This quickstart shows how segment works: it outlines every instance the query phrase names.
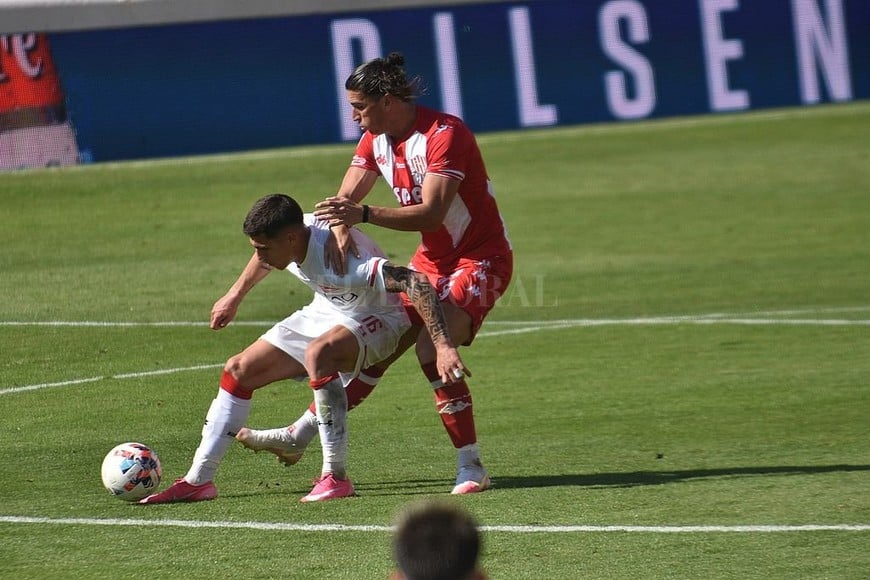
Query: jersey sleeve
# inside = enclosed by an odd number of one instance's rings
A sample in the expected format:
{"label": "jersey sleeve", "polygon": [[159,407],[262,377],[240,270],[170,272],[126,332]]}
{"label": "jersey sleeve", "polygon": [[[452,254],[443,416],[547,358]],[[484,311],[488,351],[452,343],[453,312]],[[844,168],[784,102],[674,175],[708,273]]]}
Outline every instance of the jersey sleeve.
{"label": "jersey sleeve", "polygon": [[316,217],[313,213],[303,213],[303,223],[307,226],[313,227],[322,230],[329,230],[329,222]]}
{"label": "jersey sleeve", "polygon": [[387,292],[385,284],[383,270],[384,266],[390,262],[384,257],[374,256],[358,263],[356,265],[350,273],[353,279],[353,286],[369,289],[383,293]]}
{"label": "jersey sleeve", "polygon": [[473,136],[465,125],[456,123],[445,123],[440,125],[430,137],[427,149],[428,161],[427,173],[458,180],[464,180],[466,173],[469,148],[473,145]]}
{"label": "jersey sleeve", "polygon": [[374,157],[373,138],[372,134],[366,131],[359,140],[357,147],[351,161],[351,167],[356,167],[376,172],[380,172]]}

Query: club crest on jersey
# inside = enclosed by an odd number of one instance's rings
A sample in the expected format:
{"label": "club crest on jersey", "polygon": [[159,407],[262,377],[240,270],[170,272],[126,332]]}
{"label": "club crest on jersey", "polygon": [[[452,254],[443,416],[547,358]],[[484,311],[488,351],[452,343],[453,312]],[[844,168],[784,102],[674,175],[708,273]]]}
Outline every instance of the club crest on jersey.
{"label": "club crest on jersey", "polygon": [[413,180],[416,185],[421,185],[422,183],[428,168],[428,164],[426,158],[423,156],[419,155],[408,159],[408,164],[411,170]]}

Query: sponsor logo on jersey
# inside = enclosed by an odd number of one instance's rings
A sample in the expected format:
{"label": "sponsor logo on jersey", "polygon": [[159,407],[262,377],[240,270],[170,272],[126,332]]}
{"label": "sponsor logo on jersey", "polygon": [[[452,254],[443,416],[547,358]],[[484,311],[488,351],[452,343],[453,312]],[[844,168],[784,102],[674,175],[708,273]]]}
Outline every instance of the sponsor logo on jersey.
{"label": "sponsor logo on jersey", "polygon": [[330,295],[329,298],[331,301],[341,306],[345,306],[352,303],[358,299],[358,294],[351,292],[343,294],[338,294]]}

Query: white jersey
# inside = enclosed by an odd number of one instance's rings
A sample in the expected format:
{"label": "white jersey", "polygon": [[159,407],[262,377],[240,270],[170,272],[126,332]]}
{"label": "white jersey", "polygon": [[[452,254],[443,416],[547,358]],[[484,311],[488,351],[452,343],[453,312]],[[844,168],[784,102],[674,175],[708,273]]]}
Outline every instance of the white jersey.
{"label": "white jersey", "polygon": [[354,369],[343,369],[342,376],[345,385],[363,369],[385,359],[394,353],[401,336],[412,326],[399,294],[386,291],[382,267],[388,262],[383,252],[372,239],[351,228],[351,234],[360,254],[359,258],[348,254],[348,274],[337,276],[324,262],[324,246],[330,234],[327,223],[315,219],[312,214],[305,214],[304,223],[309,226],[310,236],[306,256],[302,263],[290,263],[286,269],[315,292],[312,302],[272,327],[261,338],[289,355],[304,365],[306,349],[312,341],[336,326],[343,326],[354,334],[360,346]]}
{"label": "white jersey", "polygon": [[351,318],[358,319],[373,315],[394,315],[398,311],[405,312],[399,294],[386,292],[382,266],[388,262],[383,252],[373,240],[356,229],[349,230],[360,254],[359,258],[348,253],[347,273],[340,277],[326,265],[324,259],[324,246],[330,233],[327,223],[317,219],[311,214],[305,214],[304,221],[311,233],[305,260],[300,265],[292,261],[286,269],[314,291],[316,295],[310,306],[322,312],[335,312]]}

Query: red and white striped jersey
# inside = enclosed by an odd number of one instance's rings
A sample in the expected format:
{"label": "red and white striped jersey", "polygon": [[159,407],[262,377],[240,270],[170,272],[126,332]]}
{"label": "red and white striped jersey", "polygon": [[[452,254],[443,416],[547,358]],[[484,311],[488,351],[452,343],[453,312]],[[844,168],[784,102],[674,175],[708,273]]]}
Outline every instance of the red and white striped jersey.
{"label": "red and white striped jersey", "polygon": [[473,134],[463,121],[457,117],[417,105],[415,123],[406,138],[397,143],[385,134],[374,135],[366,131],[360,139],[351,165],[380,173],[387,181],[401,206],[416,205],[422,203],[422,187],[425,176],[431,174],[461,181],[458,192],[446,214],[441,227],[435,232],[423,232],[417,258],[430,262],[435,271],[449,272],[460,258],[480,259],[509,253],[511,249],[480,151]]}

